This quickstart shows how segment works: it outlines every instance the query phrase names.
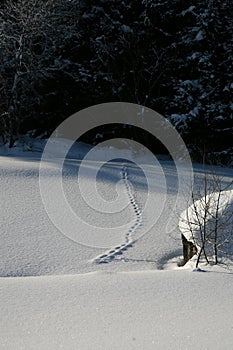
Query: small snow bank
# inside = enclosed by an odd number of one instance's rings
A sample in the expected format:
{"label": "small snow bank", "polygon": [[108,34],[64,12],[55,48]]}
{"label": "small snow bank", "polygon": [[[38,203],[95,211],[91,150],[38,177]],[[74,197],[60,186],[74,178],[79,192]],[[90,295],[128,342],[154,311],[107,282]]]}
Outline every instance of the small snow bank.
{"label": "small snow bank", "polygon": [[[187,240],[194,243],[194,237],[196,232],[198,231],[199,227],[195,213],[196,212],[200,213],[200,224],[203,225],[204,221],[204,210],[203,206],[204,198],[203,196],[202,198],[196,201],[188,207],[188,209],[183,211],[180,216],[179,224],[179,228]],[[219,215],[225,210],[227,206],[233,203],[233,189],[228,191],[223,191],[220,198],[219,205]],[[207,221],[212,219],[216,212],[216,207],[219,193],[215,192],[210,194],[206,196],[206,202],[209,202],[213,205],[209,207],[207,215]],[[194,236],[192,233],[193,230]]]}
{"label": "small snow bank", "polygon": [[8,143],[4,145],[4,144],[0,142],[0,155],[3,156],[26,156],[27,153],[31,154],[32,153],[42,153],[44,148],[47,141],[46,139],[42,139],[41,136],[36,138],[33,138],[28,135],[21,135],[17,141],[15,142],[14,147],[10,148]]}
{"label": "small snow bank", "polygon": [[[41,136],[34,138],[27,135],[21,135],[15,143],[14,147],[10,148],[9,149],[8,144],[4,145],[0,142],[0,156],[28,158],[32,157],[40,159],[46,145],[49,139],[42,139]],[[67,155],[67,159],[83,159],[85,155],[89,152],[92,146],[83,142],[74,142]],[[55,139],[55,138],[50,141],[54,144],[53,154],[46,156],[56,157],[60,157],[62,150],[67,149],[67,144],[71,142],[65,139],[59,138]]]}
{"label": "small snow bank", "polygon": [[[208,195],[197,200],[193,203],[185,210],[181,213],[179,221],[179,228],[182,233],[187,240],[192,243],[197,247],[198,253],[200,252],[201,247],[198,243],[198,234],[200,227],[204,225],[204,220],[207,220],[209,226],[213,223],[210,222],[216,217],[216,210],[220,218],[228,211],[228,215],[226,219],[226,225],[224,225],[224,217],[223,220],[223,224],[219,226],[220,234],[224,235],[224,230],[228,230],[230,225],[232,225],[233,214],[229,213],[233,211],[233,190],[229,190],[227,191],[222,191],[219,197],[219,192],[214,192]],[[187,266],[193,269],[196,261],[197,255],[195,255],[188,264]],[[209,203],[208,211],[206,208],[206,203]],[[225,259],[223,260],[230,262],[229,260]],[[203,218],[206,214],[206,219]]]}
{"label": "small snow bank", "polygon": [[[137,154],[134,149],[131,149],[126,141],[122,140],[122,147],[119,151],[117,147],[98,144],[94,146],[86,143],[78,141],[74,142],[66,139],[57,137],[52,139],[42,138],[43,135],[35,138],[27,134],[25,135],[21,135],[15,143],[14,147],[10,148],[8,144],[4,145],[0,141],[0,156],[27,158],[35,157],[34,158],[40,159],[48,140],[51,146],[50,148],[53,152],[49,153],[46,149],[46,158],[59,158],[65,154],[65,159],[72,159],[81,160],[95,147],[94,157],[93,160],[103,161],[110,158],[114,159],[119,158],[120,153],[124,159],[134,160],[143,164],[151,163],[151,155],[142,148]],[[164,154],[156,154],[156,159],[164,161],[171,161],[171,156]]]}

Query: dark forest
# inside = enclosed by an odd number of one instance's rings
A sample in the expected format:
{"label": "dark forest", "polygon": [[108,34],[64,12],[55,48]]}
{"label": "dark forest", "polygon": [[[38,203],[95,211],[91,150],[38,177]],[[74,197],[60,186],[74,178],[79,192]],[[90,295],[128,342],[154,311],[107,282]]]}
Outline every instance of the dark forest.
{"label": "dark forest", "polygon": [[[12,148],[19,135],[29,133],[33,136],[48,137],[61,122],[75,112],[96,104],[117,101],[136,103],[152,108],[170,120],[181,134],[190,150],[193,159],[200,161],[204,149],[208,159],[230,165],[232,164],[233,103],[232,99],[233,85],[232,67],[233,27],[232,5],[230,0],[199,0],[195,1],[171,0],[167,1],[135,0],[122,1],[116,0],[50,0],[46,1],[30,0],[1,1],[0,10],[0,133],[3,143]],[[107,138],[110,133],[118,136],[119,126],[103,127],[103,137]],[[95,130],[83,136],[83,140],[92,143],[96,143]],[[140,133],[129,128],[125,136],[138,139]]]}

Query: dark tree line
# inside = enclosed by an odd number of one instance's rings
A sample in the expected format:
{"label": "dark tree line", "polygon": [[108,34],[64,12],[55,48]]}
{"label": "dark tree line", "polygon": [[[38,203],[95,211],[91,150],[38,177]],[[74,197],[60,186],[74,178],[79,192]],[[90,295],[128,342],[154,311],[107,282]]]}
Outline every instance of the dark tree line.
{"label": "dark tree line", "polygon": [[[232,65],[233,21],[230,0],[185,0],[154,1],[150,0],[46,0],[7,0],[1,2],[0,9],[0,133],[4,141],[12,146],[19,133],[25,133],[29,130],[35,130],[35,134],[50,133],[60,122],[71,114],[86,107],[103,102],[120,101],[142,104],[154,109],[171,120],[175,127],[180,131],[196,159],[203,153],[203,146],[206,153],[212,154],[226,163],[232,159],[233,102],[231,98],[233,89]],[[95,137],[92,133],[89,139],[93,142]],[[137,139],[137,131],[131,133]]]}

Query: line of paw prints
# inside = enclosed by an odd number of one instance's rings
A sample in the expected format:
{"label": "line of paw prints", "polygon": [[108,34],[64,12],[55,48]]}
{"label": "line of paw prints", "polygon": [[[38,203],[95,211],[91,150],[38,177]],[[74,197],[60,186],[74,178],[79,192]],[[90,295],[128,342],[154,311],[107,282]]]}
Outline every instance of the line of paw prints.
{"label": "line of paw prints", "polygon": [[120,261],[125,260],[120,257],[126,250],[127,250],[133,246],[133,237],[135,232],[142,224],[142,213],[140,208],[138,205],[131,187],[128,178],[128,174],[126,166],[124,166],[122,170],[122,178],[125,185],[126,191],[131,205],[135,214],[135,221],[134,223],[125,234],[125,241],[124,243],[113,248],[104,254],[103,254],[99,256],[94,259],[94,262],[100,264],[104,263],[108,263],[114,260],[115,261]]}

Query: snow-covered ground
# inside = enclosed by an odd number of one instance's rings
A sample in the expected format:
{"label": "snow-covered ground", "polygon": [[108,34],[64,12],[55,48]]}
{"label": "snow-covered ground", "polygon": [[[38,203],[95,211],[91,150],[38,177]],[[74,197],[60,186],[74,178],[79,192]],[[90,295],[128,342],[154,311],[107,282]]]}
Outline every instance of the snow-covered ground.
{"label": "snow-covered ground", "polygon": [[[1,208],[0,227],[0,349],[184,349],[232,349],[233,339],[233,302],[232,291],[233,283],[231,270],[226,267],[206,269],[207,272],[193,272],[188,268],[178,268],[177,263],[182,252],[178,222],[182,207],[175,214],[173,208],[177,190],[177,175],[174,163],[164,159],[160,163],[165,175],[166,189],[161,178],[160,167],[147,168],[147,175],[153,179],[153,186],[150,190],[150,201],[155,204],[144,210],[148,197],[148,181],[139,167],[134,164],[119,160],[109,162],[101,168],[96,179],[95,171],[99,166],[98,161],[81,161],[88,148],[87,144],[77,148],[73,150],[64,164],[63,173],[63,188],[68,202],[72,208],[90,227],[96,226],[96,230],[88,231],[84,226],[74,227],[73,235],[61,233],[48,216],[41,198],[39,182],[40,153],[15,150],[7,151],[1,148],[0,166]],[[84,199],[77,183],[77,175],[81,162],[87,176],[82,181],[90,203],[95,203],[96,197],[93,187],[94,181],[98,193],[109,203],[117,199],[117,192],[129,205],[115,214],[99,212],[90,207]],[[52,159],[44,165],[46,172],[45,180],[52,188],[57,180],[56,161]],[[231,169],[220,169],[226,181],[231,180],[233,173]],[[173,228],[167,235],[167,224],[172,216]],[[60,202],[54,201],[54,212],[59,211]],[[159,220],[151,227],[152,219],[156,214]],[[195,172],[201,176],[201,166],[196,166]],[[166,201],[163,207],[164,193],[166,190]]]}
{"label": "snow-covered ground", "polygon": [[144,349],[148,350],[161,349],[194,349],[198,348],[202,350],[217,349],[231,350],[233,339],[232,293],[233,283],[232,277],[223,273],[204,273],[181,271],[147,272],[107,273],[93,273],[81,275],[34,277],[1,279],[0,283],[1,305],[1,349],[86,349],[102,350],[107,349]]}

